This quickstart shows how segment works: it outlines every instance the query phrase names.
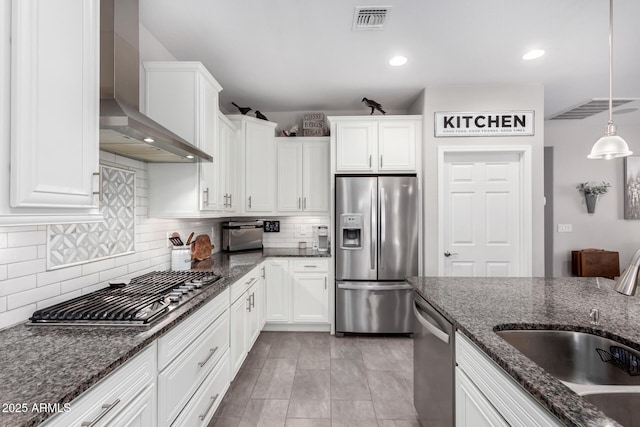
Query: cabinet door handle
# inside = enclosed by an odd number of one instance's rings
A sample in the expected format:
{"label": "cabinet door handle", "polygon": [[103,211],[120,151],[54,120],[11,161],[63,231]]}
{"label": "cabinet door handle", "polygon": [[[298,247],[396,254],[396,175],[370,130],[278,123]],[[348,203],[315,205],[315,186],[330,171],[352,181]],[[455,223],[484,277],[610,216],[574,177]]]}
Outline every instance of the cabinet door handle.
{"label": "cabinet door handle", "polygon": [[380,168],[384,167],[383,166],[383,155],[380,155]]}
{"label": "cabinet door handle", "polygon": [[252,308],[251,305],[251,297],[249,296],[246,300],[248,304],[248,305],[246,309],[246,310],[250,312],[252,311],[251,308]]}
{"label": "cabinet door handle", "polygon": [[229,208],[232,208],[232,195],[233,194],[229,193]]}
{"label": "cabinet door handle", "polygon": [[228,207],[228,193],[225,193],[224,196],[224,207]]}
{"label": "cabinet door handle", "polygon": [[[208,206],[209,204],[209,189],[208,187],[204,190],[203,191],[203,202],[205,206]],[[206,194],[206,198],[205,196]]]}
{"label": "cabinet door handle", "polygon": [[298,200],[298,209],[301,209],[301,197],[299,197]]}
{"label": "cabinet door handle", "polygon": [[327,288],[327,277],[325,277],[324,280],[324,287],[326,291]]}
{"label": "cabinet door handle", "polygon": [[265,278],[265,266],[262,266],[262,278]]}
{"label": "cabinet door handle", "polygon": [[248,202],[248,207],[251,208],[252,201],[252,197],[250,196],[249,195]]}
{"label": "cabinet door handle", "polygon": [[[97,191],[93,191],[92,195],[93,194],[96,195],[97,193],[99,201],[103,201],[103,179],[102,174],[99,170],[99,172],[95,172],[91,175],[93,176],[97,176],[98,178],[98,187]],[[96,180],[92,181],[95,182],[95,181]]]}
{"label": "cabinet door handle", "polygon": [[92,427],[94,426],[109,412],[118,404],[120,403],[120,399],[116,399],[113,403],[109,404],[103,404],[102,406],[102,410],[98,415],[97,417],[90,421],[85,421],[81,423],[81,427]]}
{"label": "cabinet door handle", "polygon": [[373,167],[372,166],[372,155],[369,155],[369,168]]}
{"label": "cabinet door handle", "polygon": [[198,365],[200,368],[204,366],[210,359],[213,355],[218,349],[220,347],[216,346],[215,348],[210,349],[210,351],[207,357],[203,361],[198,363]]}
{"label": "cabinet door handle", "polygon": [[303,210],[306,210],[306,197],[303,197]]}
{"label": "cabinet door handle", "polygon": [[203,421],[206,417],[206,415],[211,409],[219,396],[219,394],[215,394],[217,395],[211,397],[211,401],[203,414],[199,415],[200,422],[201,421]]}
{"label": "cabinet door handle", "polygon": [[255,292],[253,292],[250,297],[250,304],[252,308],[255,308]]}

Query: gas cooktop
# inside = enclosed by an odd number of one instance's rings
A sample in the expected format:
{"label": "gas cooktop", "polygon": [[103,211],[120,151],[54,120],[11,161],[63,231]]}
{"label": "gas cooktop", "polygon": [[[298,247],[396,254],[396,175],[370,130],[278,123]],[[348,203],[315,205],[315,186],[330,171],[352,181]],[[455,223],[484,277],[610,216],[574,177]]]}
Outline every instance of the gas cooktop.
{"label": "gas cooktop", "polygon": [[151,272],[133,279],[128,283],[113,284],[109,287],[42,309],[35,311],[30,319],[32,324],[45,325],[147,325],[159,319],[202,292],[205,287],[219,280],[222,276],[207,272],[185,271],[164,271],[162,272]]}

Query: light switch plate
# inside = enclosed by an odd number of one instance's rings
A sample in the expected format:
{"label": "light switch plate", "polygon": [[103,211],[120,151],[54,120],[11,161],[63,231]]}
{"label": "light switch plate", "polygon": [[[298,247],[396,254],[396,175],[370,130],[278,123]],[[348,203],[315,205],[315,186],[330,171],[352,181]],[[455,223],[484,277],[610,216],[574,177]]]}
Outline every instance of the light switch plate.
{"label": "light switch plate", "polygon": [[558,224],[557,227],[557,231],[560,233],[565,233],[572,232],[572,224]]}
{"label": "light switch plate", "polygon": [[307,235],[309,231],[308,232],[308,227],[310,226],[305,225],[301,225],[300,228],[300,235],[303,236]]}

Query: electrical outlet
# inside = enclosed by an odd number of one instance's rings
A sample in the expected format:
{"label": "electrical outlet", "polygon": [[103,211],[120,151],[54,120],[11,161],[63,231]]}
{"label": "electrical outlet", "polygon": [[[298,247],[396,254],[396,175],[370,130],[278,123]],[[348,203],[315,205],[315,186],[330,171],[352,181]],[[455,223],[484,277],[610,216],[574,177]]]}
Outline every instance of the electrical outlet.
{"label": "electrical outlet", "polygon": [[308,227],[307,225],[301,225],[300,228],[300,235],[302,236],[306,236],[308,233],[309,232]]}
{"label": "electrical outlet", "polygon": [[572,224],[558,224],[557,227],[557,232],[562,233],[567,233],[572,232]]}

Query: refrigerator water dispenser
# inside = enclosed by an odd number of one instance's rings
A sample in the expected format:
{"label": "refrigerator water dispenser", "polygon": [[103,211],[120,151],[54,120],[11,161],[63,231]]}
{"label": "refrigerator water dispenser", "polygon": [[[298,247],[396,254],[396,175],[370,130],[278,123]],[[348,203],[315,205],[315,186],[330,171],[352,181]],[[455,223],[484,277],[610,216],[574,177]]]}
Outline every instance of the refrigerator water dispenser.
{"label": "refrigerator water dispenser", "polygon": [[340,224],[342,240],[341,245],[342,249],[362,249],[362,214],[355,214],[350,213],[340,215]]}

